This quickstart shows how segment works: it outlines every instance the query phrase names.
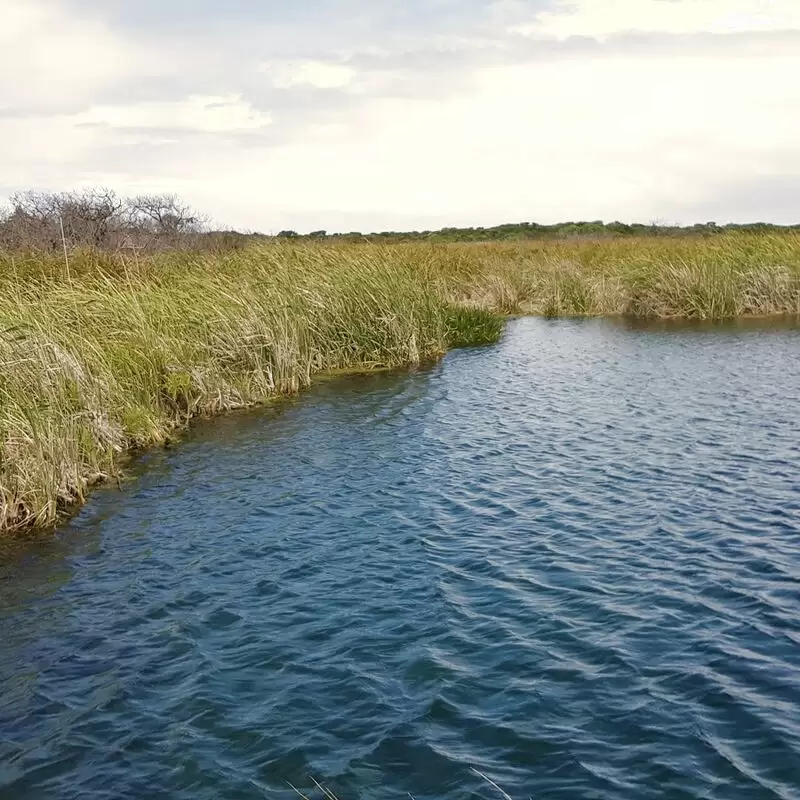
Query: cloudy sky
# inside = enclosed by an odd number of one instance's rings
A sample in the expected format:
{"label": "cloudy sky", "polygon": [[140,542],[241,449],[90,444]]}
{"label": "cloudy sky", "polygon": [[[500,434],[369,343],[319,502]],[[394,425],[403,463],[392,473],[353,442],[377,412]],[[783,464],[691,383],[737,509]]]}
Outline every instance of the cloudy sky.
{"label": "cloudy sky", "polygon": [[578,219],[679,222],[800,221],[800,0],[0,0],[0,198],[20,188],[65,189],[101,183],[124,193],[175,191],[222,224],[266,232],[282,229],[377,230]]}

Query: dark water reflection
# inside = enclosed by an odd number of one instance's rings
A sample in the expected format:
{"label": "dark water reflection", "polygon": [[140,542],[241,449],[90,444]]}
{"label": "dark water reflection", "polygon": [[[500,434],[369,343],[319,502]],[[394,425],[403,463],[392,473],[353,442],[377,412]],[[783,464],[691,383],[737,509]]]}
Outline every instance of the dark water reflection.
{"label": "dark water reflection", "polygon": [[294,796],[286,783],[313,789],[312,775],[346,798],[458,798],[499,796],[472,769],[479,769],[516,798],[800,798],[800,334],[791,324],[768,327],[659,326],[524,319],[513,323],[500,347],[454,353],[432,370],[330,381],[282,407],[201,424],[180,448],[149,454],[123,491],[103,490],[57,538],[4,549],[0,571],[0,797],[18,800],[49,798],[253,798]]}

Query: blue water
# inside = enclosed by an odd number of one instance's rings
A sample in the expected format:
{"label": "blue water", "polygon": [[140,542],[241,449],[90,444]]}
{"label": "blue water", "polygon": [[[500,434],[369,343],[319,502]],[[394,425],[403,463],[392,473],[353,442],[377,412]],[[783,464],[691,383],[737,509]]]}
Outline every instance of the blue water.
{"label": "blue water", "polygon": [[103,489],[57,537],[7,547],[0,564],[0,793],[4,800],[159,798],[225,800],[295,797],[289,782],[316,798],[315,778],[346,800],[353,798],[500,798],[484,775],[515,799],[800,798],[800,331],[791,328],[641,327],[607,321],[514,321],[497,347],[454,352],[433,369],[332,380],[281,406],[201,423],[179,447],[144,456],[122,489]]}

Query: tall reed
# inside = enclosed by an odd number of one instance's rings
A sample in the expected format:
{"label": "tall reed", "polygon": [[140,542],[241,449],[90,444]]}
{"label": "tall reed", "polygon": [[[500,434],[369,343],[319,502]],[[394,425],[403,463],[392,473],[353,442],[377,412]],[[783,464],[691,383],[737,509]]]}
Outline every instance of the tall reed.
{"label": "tall reed", "polygon": [[130,449],[160,442],[192,416],[245,406],[309,386],[314,373],[329,369],[391,367],[438,357],[452,345],[496,340],[503,323],[491,312],[455,308],[431,286],[428,253],[409,258],[399,251],[267,248],[221,259],[173,256],[137,264],[88,253],[73,255],[69,281],[62,263],[19,260],[0,263],[0,529],[52,525],[65,508],[84,499],[88,486],[117,473],[121,456]]}
{"label": "tall reed", "polygon": [[548,316],[621,315],[715,319],[754,315],[800,314],[800,235],[792,233],[764,235],[734,234],[705,239],[656,238],[522,244],[472,245],[460,247],[466,266],[457,271],[460,300],[481,307],[490,307],[503,312],[536,314]]}
{"label": "tall reed", "polygon": [[519,245],[268,245],[224,255],[163,254],[143,261],[85,251],[71,254],[68,271],[63,259],[0,253],[0,531],[52,525],[69,508],[83,500],[90,485],[118,474],[123,456],[132,449],[162,442],[194,416],[255,404],[309,386],[315,373],[328,370],[401,366],[435,358],[451,347],[492,342],[501,334],[503,314],[574,315],[621,314],[715,318],[748,314],[800,313],[800,238],[789,234],[721,236],[710,240],[647,240]]}

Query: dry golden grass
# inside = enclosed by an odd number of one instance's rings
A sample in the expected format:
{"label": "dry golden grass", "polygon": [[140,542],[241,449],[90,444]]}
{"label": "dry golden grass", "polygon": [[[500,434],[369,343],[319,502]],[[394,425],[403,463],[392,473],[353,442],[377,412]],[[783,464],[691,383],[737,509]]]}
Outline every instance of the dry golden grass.
{"label": "dry golden grass", "polygon": [[327,370],[393,367],[435,358],[451,347],[496,341],[505,314],[680,316],[714,318],[754,314],[800,314],[800,240],[794,235],[737,235],[706,240],[658,239],[575,243],[468,245],[268,245],[224,256],[175,254],[139,261],[89,252],[73,254],[68,267],[62,259],[0,254],[0,531],[52,525],[71,507],[83,500],[90,485],[119,473],[121,459],[131,449],[159,443],[194,416],[250,405],[307,387],[315,374]]}

